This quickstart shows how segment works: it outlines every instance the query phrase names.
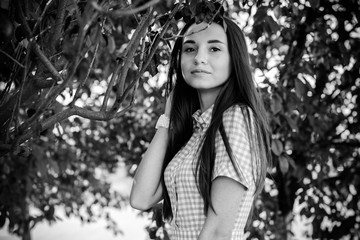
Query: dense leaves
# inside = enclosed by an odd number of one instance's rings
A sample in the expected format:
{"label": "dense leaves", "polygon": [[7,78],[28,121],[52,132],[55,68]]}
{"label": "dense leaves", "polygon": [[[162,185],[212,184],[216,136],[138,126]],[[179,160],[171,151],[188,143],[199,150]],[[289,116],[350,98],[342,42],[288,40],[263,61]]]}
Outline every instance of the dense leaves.
{"label": "dense leaves", "polygon": [[[273,214],[291,218],[295,198],[300,204],[301,214],[312,220],[312,238],[331,239],[338,239],[344,236],[358,236],[359,228],[359,193],[359,180],[357,176],[359,172],[359,156],[360,138],[358,118],[358,98],[360,81],[359,74],[359,49],[360,27],[358,22],[359,16],[359,1],[323,1],[295,2],[279,5],[275,1],[257,9],[254,17],[255,21],[249,36],[256,45],[253,54],[253,61],[264,76],[265,94],[270,101],[273,135],[272,150],[274,154],[276,167],[272,175],[278,189],[278,208]],[[274,21],[268,18],[275,15],[278,25],[274,27]],[[255,24],[261,19],[268,24]]]}
{"label": "dense leaves", "polygon": [[[108,174],[125,167],[131,176],[154,133],[154,122],[163,110],[166,67],[169,61],[170,48],[182,24],[195,17],[196,21],[212,22],[220,15],[230,16],[239,24],[248,37],[255,78],[266,103],[273,131],[271,147],[275,165],[270,169],[264,192],[255,204],[254,217],[248,229],[248,239],[285,239],[291,235],[294,211],[299,212],[312,226],[308,234],[313,238],[326,239],[359,238],[360,215],[359,210],[360,160],[359,106],[360,70],[360,2],[355,0],[225,1],[221,4],[209,1],[131,1],[131,6],[127,1],[41,0],[1,1],[0,27],[0,227],[7,227],[10,232],[30,240],[30,230],[40,221],[58,221],[59,206],[69,216],[73,215],[90,222],[102,217],[108,220],[110,228],[116,233],[121,232],[109,216],[108,209],[113,207],[120,208],[127,203],[127,198],[114,190],[107,179]],[[148,228],[150,238],[168,239],[159,204],[151,211],[154,221]]]}

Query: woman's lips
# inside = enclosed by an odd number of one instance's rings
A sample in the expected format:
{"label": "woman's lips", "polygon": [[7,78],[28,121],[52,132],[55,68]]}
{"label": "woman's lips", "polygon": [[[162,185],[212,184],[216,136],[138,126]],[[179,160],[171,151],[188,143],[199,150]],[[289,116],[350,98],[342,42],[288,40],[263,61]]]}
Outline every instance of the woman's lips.
{"label": "woman's lips", "polygon": [[194,69],[196,70],[192,70],[191,73],[194,74],[210,74],[210,72],[205,70],[199,69]]}

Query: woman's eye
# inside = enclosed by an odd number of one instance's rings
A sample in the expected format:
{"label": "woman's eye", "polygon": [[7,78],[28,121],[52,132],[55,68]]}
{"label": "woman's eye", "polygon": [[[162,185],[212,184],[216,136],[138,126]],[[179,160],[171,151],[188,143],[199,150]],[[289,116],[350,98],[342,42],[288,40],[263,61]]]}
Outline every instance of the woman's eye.
{"label": "woman's eye", "polygon": [[184,52],[188,52],[187,53],[195,51],[194,50],[194,48],[192,48],[188,47],[184,49]]}
{"label": "woman's eye", "polygon": [[216,47],[212,47],[210,50],[213,52],[215,52],[220,51],[220,48]]}

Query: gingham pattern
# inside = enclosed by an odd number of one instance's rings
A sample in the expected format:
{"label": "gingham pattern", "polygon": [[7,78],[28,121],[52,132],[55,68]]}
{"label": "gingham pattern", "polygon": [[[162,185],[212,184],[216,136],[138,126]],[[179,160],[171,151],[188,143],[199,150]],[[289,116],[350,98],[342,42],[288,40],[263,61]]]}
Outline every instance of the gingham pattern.
{"label": "gingham pattern", "polygon": [[[195,171],[196,162],[198,158],[198,149],[205,132],[209,125],[211,118],[213,106],[201,114],[200,109],[193,114],[194,124],[194,132],[190,139],[186,144],[174,157],[165,170],[165,182],[169,195],[171,203],[173,215],[173,219],[171,223],[172,228],[170,232],[171,236],[171,240],[196,240],[206,219],[203,210],[203,200],[196,186]],[[213,179],[219,176],[225,176],[233,179],[239,182],[246,188],[244,200],[239,206],[238,213],[232,233],[232,240],[243,240],[244,228],[251,209],[255,187],[252,171],[250,149],[242,107],[235,105],[224,112],[223,117],[223,124],[231,147],[236,160],[235,162],[239,175],[230,160],[219,132],[217,133],[215,145],[216,149],[216,156],[213,174]]]}

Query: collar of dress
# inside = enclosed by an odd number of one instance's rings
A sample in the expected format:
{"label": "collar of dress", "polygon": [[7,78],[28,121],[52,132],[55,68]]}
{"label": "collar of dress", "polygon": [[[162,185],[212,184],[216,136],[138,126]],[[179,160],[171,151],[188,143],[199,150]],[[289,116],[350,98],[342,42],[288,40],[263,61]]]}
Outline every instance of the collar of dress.
{"label": "collar of dress", "polygon": [[213,105],[203,112],[201,112],[201,109],[199,109],[192,115],[193,119],[193,124],[195,132],[196,131],[200,130],[201,131],[208,128],[207,127],[211,124],[210,123],[212,115],[213,107],[214,109],[214,103]]}

